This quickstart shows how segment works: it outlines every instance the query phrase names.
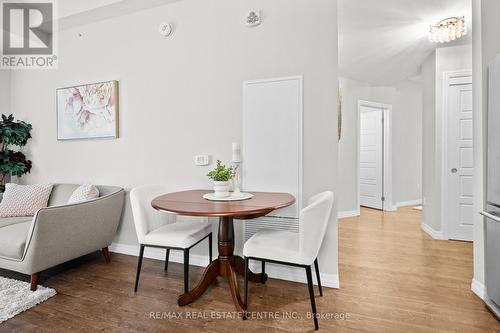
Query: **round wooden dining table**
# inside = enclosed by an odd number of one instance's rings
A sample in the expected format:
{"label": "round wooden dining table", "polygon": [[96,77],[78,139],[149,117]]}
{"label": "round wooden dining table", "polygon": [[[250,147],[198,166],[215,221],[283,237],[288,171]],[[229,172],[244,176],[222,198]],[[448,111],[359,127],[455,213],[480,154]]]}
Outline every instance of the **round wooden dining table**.
{"label": "round wooden dining table", "polygon": [[[214,281],[220,276],[227,280],[237,312],[246,310],[239,291],[236,274],[244,275],[245,266],[243,258],[234,254],[234,232],[233,219],[251,219],[264,216],[270,213],[274,210],[292,205],[296,200],[293,196],[286,193],[252,192],[254,196],[249,199],[237,201],[211,201],[204,199],[203,195],[212,192],[208,190],[190,190],[165,194],[154,199],[151,204],[154,209],[176,214],[190,216],[219,217],[218,242],[218,258],[212,261],[206,268],[201,278],[194,288],[178,297],[178,305],[183,306],[191,303],[201,296]],[[268,276],[249,272],[248,280],[254,282],[265,282]]]}

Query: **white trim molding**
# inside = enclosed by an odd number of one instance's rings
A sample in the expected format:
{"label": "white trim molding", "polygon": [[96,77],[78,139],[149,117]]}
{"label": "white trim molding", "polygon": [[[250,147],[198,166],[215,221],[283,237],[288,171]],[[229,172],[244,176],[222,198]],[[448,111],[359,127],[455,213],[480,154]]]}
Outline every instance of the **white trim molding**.
{"label": "white trim molding", "polygon": [[421,225],[421,229],[430,236],[434,239],[439,240],[446,240],[446,238],[444,238],[442,231],[438,231],[434,229],[428,225],[422,222]]}
{"label": "white trim molding", "polygon": [[[300,268],[290,267],[268,263],[266,266],[266,272],[269,277],[272,278],[296,282],[302,283],[306,283],[306,277],[304,269]],[[108,247],[111,252],[134,256],[137,257],[139,253],[139,245],[134,245],[115,243],[113,243]],[[320,275],[322,284],[323,287],[339,288],[339,278],[338,274],[321,273]],[[146,247],[144,253],[145,258],[153,259],[163,261],[165,260],[165,249]],[[208,265],[208,255],[190,254],[190,265],[205,267]],[[184,261],[183,252],[172,250],[170,253],[170,262],[183,263]],[[260,263],[250,261],[250,268],[258,272],[260,268]]]}
{"label": "white trim molding", "polygon": [[411,206],[417,206],[422,204],[422,200],[420,199],[416,200],[412,200],[399,202],[398,201],[395,205],[396,208],[399,208]]}
{"label": "white trim molding", "polygon": [[484,300],[485,300],[486,296],[486,290],[485,285],[474,278],[473,277],[471,284],[471,290],[480,298]]}
{"label": "white trim molding", "polygon": [[350,211],[342,211],[338,212],[338,215],[337,215],[339,219],[346,218],[355,217],[360,216],[360,209],[356,210]]}

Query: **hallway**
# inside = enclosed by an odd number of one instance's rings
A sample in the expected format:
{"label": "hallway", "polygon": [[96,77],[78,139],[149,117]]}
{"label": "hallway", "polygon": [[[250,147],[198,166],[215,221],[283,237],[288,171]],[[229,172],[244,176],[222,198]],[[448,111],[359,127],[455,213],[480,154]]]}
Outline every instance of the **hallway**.
{"label": "hallway", "polygon": [[483,303],[470,289],[472,277],[472,243],[453,241],[435,241],[420,229],[421,211],[409,208],[402,208],[395,212],[383,212],[363,208],[361,217],[341,219],[339,223],[339,264],[341,289],[336,293],[336,309],[349,313],[358,321],[352,328],[361,329],[374,332],[429,332],[430,330],[464,332],[500,332],[500,324],[486,308]]}

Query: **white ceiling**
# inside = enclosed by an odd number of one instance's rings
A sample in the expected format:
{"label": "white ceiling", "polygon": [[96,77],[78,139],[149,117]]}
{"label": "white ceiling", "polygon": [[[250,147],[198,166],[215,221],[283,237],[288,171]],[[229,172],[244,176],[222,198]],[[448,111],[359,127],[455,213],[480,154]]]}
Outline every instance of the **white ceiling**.
{"label": "white ceiling", "polygon": [[436,46],[428,41],[428,35],[429,25],[450,16],[465,16],[469,32],[466,36],[455,42],[437,46],[442,47],[472,42],[470,30],[471,26],[471,0],[338,0],[339,33],[339,71],[341,76],[357,80],[378,84],[388,84],[407,79],[419,74],[421,64]]}
{"label": "white ceiling", "polygon": [[78,0],[64,0],[57,2],[57,11],[56,15],[59,19],[84,12],[116,3],[122,0],[84,0],[86,1]]}
{"label": "white ceiling", "polygon": [[59,24],[59,30],[65,30],[118,16],[124,15],[146,9],[165,5],[180,0],[84,0],[66,0],[58,2],[57,12],[56,16]]}

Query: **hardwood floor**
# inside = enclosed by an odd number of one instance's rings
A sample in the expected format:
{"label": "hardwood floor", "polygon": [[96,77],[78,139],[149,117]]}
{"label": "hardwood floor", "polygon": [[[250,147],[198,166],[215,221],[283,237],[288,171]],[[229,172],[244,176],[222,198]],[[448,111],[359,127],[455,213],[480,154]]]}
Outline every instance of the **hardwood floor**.
{"label": "hardwood floor", "polygon": [[[339,220],[339,243],[340,290],[324,288],[324,297],[317,297],[318,312],[325,314],[346,314],[344,319],[319,319],[320,331],[341,332],[500,332],[500,324],[470,290],[472,275],[472,244],[464,242],[435,241],[420,230],[420,211],[405,208],[392,213],[384,213],[364,208],[362,217]],[[55,288],[58,294],[44,303],[15,317],[0,325],[0,332],[68,332],[117,331],[224,332],[298,332],[313,331],[312,319],[218,319],[214,318],[200,319],[150,319],[150,312],[179,312],[185,317],[189,311],[192,316],[211,316],[213,310],[232,312],[234,308],[230,293],[223,280],[219,280],[205,295],[189,306],[178,308],[176,301],[183,288],[182,264],[170,263],[168,272],[164,272],[164,262],[144,259],[138,294],[133,293],[136,257],[111,253],[111,263],[107,265],[99,252],[44,273],[41,277],[41,284]],[[250,310],[266,312],[285,311],[296,311],[303,317],[310,309],[307,285],[272,279],[265,285],[250,283]],[[191,286],[203,271],[199,268],[191,267]],[[1,270],[1,276],[7,275],[27,279]]]}

